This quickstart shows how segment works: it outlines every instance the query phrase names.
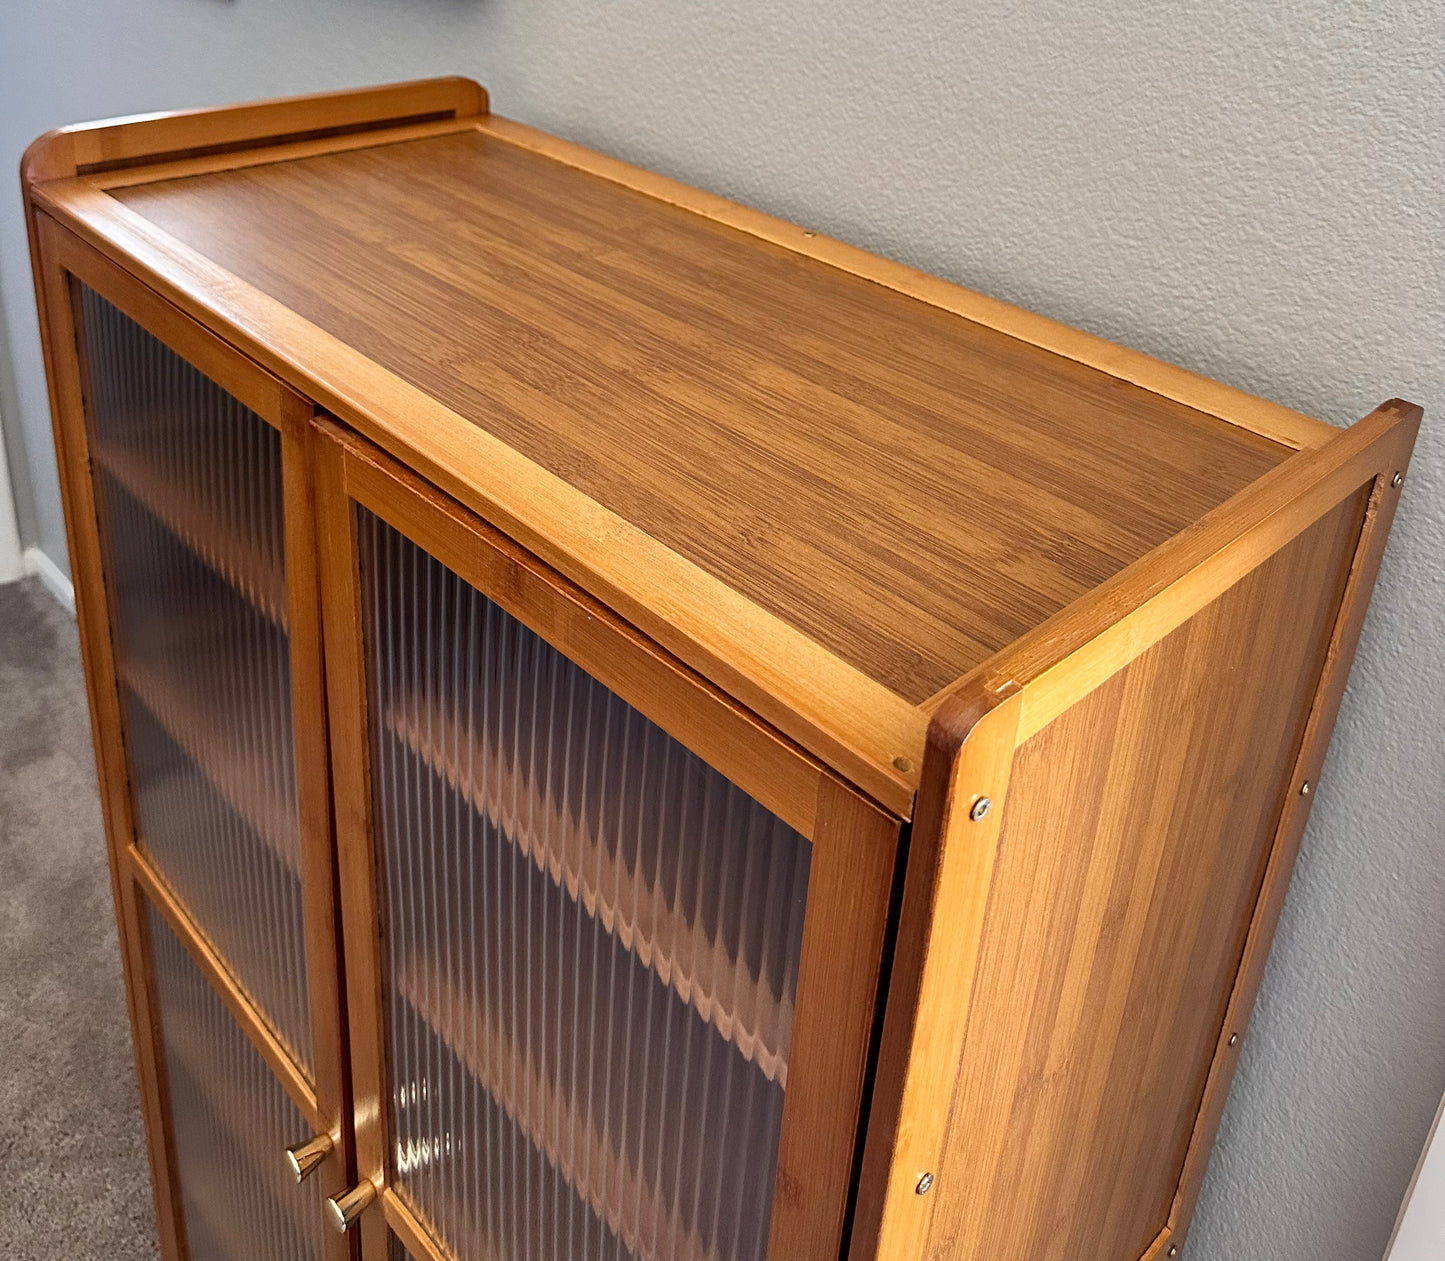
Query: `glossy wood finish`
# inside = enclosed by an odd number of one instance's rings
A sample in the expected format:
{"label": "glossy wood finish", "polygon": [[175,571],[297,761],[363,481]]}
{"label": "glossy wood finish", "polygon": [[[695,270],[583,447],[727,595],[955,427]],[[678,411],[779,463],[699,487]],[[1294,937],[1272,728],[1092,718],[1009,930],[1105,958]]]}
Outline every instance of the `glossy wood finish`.
{"label": "glossy wood finish", "polygon": [[129,866],[129,854],[117,855],[112,847],[110,857],[120,944],[128,995],[132,1004],[132,1039],[144,1127],[146,1133],[160,1255],[164,1261],[188,1261],[174,1138],[168,1112],[169,1086],[151,958],[149,917],[145,913],[144,892]]}
{"label": "glossy wood finish", "polygon": [[274,1035],[249,998],[233,978],[224,960],[207,941],[180,901],[174,896],[142,852],[132,844],[127,853],[132,879],[192,955],[198,967],[223,1000],[238,1024],[245,1032],[298,1108],[319,1133],[330,1133],[333,1120],[321,1111],[313,1085],[297,1065],[284,1044]]}
{"label": "glossy wood finish", "polygon": [[1402,469],[1422,415],[1419,407],[1397,399],[1385,403],[1322,448],[1300,453],[1062,613],[1048,620],[954,686],[929,699],[924,708],[935,713],[952,697],[980,685],[992,692],[1010,681],[1027,686],[1021,731],[1025,739],[1238,580],[1354,489],[1377,475],[1383,461]]}
{"label": "glossy wood finish", "polygon": [[[499,139],[476,131],[113,190],[112,195],[180,241],[434,397],[909,701],[920,701],[1254,479],[1285,454],[1274,445],[1080,365]],[[988,388],[1001,375],[1012,382],[1006,394]]]}
{"label": "glossy wood finish", "polygon": [[[350,1010],[359,1174],[388,1190],[385,983],[373,852],[367,706],[354,505],[361,505],[401,531],[590,672],[758,800],[805,830],[813,850],[769,1254],[778,1259],[836,1251],[841,1239],[879,975],[899,825],[800,752],[767,733],[707,683],[645,642],[589,597],[361,441],[332,426],[318,458],[331,713],[338,802],[338,836]],[[362,1217],[366,1252],[385,1246],[381,1219],[406,1239],[415,1225],[388,1208],[397,1197],[382,1195],[382,1211]]]}
{"label": "glossy wood finish", "polygon": [[[386,1036],[380,963],[382,924],[371,838],[372,787],[368,752],[364,646],[356,516],[349,503],[344,470],[330,433],[314,430],[312,442],[323,631],[327,649],[325,679],[333,793],[337,909],[342,932],[354,1176],[379,1188],[384,1205],[387,1163],[383,1124],[389,1094],[384,1075]],[[384,1257],[389,1243],[383,1213],[363,1212],[358,1231],[361,1256],[368,1259]]]}
{"label": "glossy wood finish", "polygon": [[[482,113],[356,135],[268,144],[38,185],[36,199],[318,402],[392,451],[563,572],[895,812],[909,812],[927,724],[915,705],[1284,457],[1327,440],[1329,427],[663,179]],[[323,256],[351,277],[385,273],[385,282],[324,294],[334,271],[308,271]],[[384,291],[411,294],[411,317],[394,330]],[[440,356],[443,311],[470,339]],[[315,202],[316,171],[344,193]],[[399,209],[408,225],[404,240],[384,224]],[[1007,396],[988,388],[1007,375]]]}
{"label": "glossy wood finish", "polygon": [[798,990],[788,1094],[784,1113],[768,1255],[771,1261],[834,1255],[841,1247],[854,1148],[862,1118],[865,1078],[874,1010],[884,972],[883,945],[899,838],[899,824],[827,774],[818,781],[818,818],[813,831],[814,855]]}
{"label": "glossy wood finish", "polygon": [[925,1237],[931,1190],[922,1180],[936,1178],[937,1148],[942,1135],[968,1013],[967,998],[977,961],[998,841],[998,830],[1013,760],[1022,696],[1015,687],[996,694],[976,693],[931,724],[918,809],[910,842],[901,912],[849,1253],[850,1257],[916,1258]]}
{"label": "glossy wood finish", "polygon": [[679,207],[940,308],[1016,340],[1100,371],[1294,449],[1319,446],[1337,434],[1332,425],[1112,342],[762,212],[489,112],[475,121],[476,129]]}
{"label": "glossy wood finish", "polygon": [[[906,816],[911,806],[927,721],[917,708],[811,639],[441,403],[320,330],[287,308],[239,281],[84,180],[52,182],[32,188],[32,198],[59,213],[90,243],[125,264],[188,312],[207,322],[351,426],[401,455],[406,463],[625,617],[628,621],[897,814]],[[228,321],[195,296],[199,291],[243,297],[244,316]]]}
{"label": "glossy wood finish", "polygon": [[[373,1214],[374,1217],[383,1215],[393,1234],[402,1244],[402,1255],[421,1261],[451,1261],[449,1254],[436,1244],[402,1198],[389,1188],[381,1192],[382,1214]],[[379,1255],[367,1250],[367,1257],[378,1255],[388,1261],[396,1255],[391,1249],[391,1240],[387,1240],[388,1251]]]}
{"label": "glossy wood finish", "polygon": [[818,763],[763,725],[728,697],[648,642],[606,608],[372,446],[334,424],[322,422],[326,440],[343,448],[347,491],[407,536],[433,543],[427,550],[446,552],[449,567],[479,590],[505,590],[509,609],[612,690],[637,700],[630,702],[794,828],[810,834],[817,818]]}
{"label": "glossy wood finish", "polygon": [[175,922],[141,897],[144,942],[151,996],[159,1015],[156,1032],[167,1103],[168,1130],[174,1153],[173,1172],[178,1185],[187,1256],[191,1259],[268,1257],[278,1261],[324,1261],[330,1251],[318,1199],[311,1185],[298,1184],[286,1162],[275,1155],[312,1131],[315,1123],[297,1108],[198,962],[189,942],[173,932]]}
{"label": "glossy wood finish", "polygon": [[[348,987],[313,1006],[336,1048],[348,1005],[352,1080],[339,1064],[338,1137],[356,1121],[356,1169],[382,1187],[361,1225],[362,1256],[381,1261],[396,1234],[421,1261],[444,1256],[386,1179],[384,1054],[353,505],[362,500],[477,585],[503,593],[528,623],[816,843],[770,1251],[775,1260],[829,1256],[850,1213],[850,1258],[973,1255],[1163,1261],[1182,1246],[1311,800],[1297,789],[1318,776],[1421,413],[1396,399],[1344,431],[488,113],[485,92],[460,79],[52,132],[29,150],[23,172],[101,780],[165,1256],[179,1258],[162,1066],[154,1040],[124,764],[65,273],[76,272],[288,434],[288,554],[307,550],[284,593],[243,554],[219,560],[304,640],[315,643],[316,587],[323,587],[330,733],[320,717],[320,654],[297,656],[297,699],[314,713],[304,755],[313,774],[332,757],[343,880],[314,865],[305,876],[309,923],[343,910]],[[886,919],[902,820],[913,817],[894,927]],[[215,534],[191,504],[157,507],[198,540]],[[320,573],[308,573],[311,496],[318,495]],[[313,933],[312,953],[337,952],[334,928]],[[342,422],[307,431],[315,405]],[[886,1012],[873,1010],[886,961]]]}
{"label": "glossy wood finish", "polygon": [[160,163],[181,156],[212,155],[327,136],[346,136],[426,120],[475,116],[488,112],[487,94],[474,82],[461,78],[441,78],[382,86],[362,92],[344,91],[308,95],[241,106],[229,106],[135,116],[61,128],[42,135],[27,150],[20,169],[25,183]]}
{"label": "glossy wood finish", "polygon": [[157,1041],[157,1024],[137,890],[128,876],[126,851],[134,835],[122,745],[118,687],[107,615],[102,549],[92,481],[86,470],[86,437],[76,333],[71,311],[69,279],[52,255],[42,251],[40,217],[32,212],[28,223],[62,495],[65,511],[81,653],[85,671],[100,794],[138,1080],[150,1165],[162,1261],[184,1261],[173,1148],[165,1118],[165,1072]]}
{"label": "glossy wood finish", "polygon": [[[299,714],[324,714],[320,634],[319,585],[316,577],[309,453],[311,405],[177,313],[53,225],[45,222],[40,228],[43,242],[67,273],[89,285],[204,372],[281,432],[287,569],[284,602],[271,608],[288,628],[291,649],[292,708]],[[340,1034],[333,1015],[337,1008],[337,925],[330,890],[332,879],[330,796],[324,723],[296,723],[297,801],[301,822],[301,865],[306,904],[313,1042],[316,1049],[316,1081],[322,1108],[337,1125],[342,1114],[342,1062]],[[223,733],[209,729],[203,715],[194,714],[185,729],[212,755],[204,759],[222,780],[235,771],[234,799],[258,818],[264,835],[265,787],[244,778],[244,763],[227,759]],[[165,498],[164,488],[151,488],[178,521],[195,524],[175,509],[185,499]],[[179,697],[169,709],[186,715],[186,697]],[[274,578],[256,595],[263,600],[273,595]]]}

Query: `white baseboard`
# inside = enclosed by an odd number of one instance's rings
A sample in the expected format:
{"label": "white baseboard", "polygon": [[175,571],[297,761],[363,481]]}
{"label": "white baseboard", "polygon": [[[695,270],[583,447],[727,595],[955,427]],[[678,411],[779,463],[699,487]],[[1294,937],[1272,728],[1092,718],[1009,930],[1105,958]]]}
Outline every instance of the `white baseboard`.
{"label": "white baseboard", "polygon": [[7,469],[6,453],[3,436],[0,436],[0,583],[12,581],[23,576],[26,572],[17,521],[15,515],[11,483]]}
{"label": "white baseboard", "polygon": [[[0,483],[0,585],[24,576],[27,572],[16,526],[10,507],[8,484]],[[4,478],[4,453],[0,449],[0,478]]]}
{"label": "white baseboard", "polygon": [[71,616],[75,617],[75,596],[72,581],[65,573],[47,554],[36,546],[25,549],[23,560],[26,572],[37,575],[46,588]]}

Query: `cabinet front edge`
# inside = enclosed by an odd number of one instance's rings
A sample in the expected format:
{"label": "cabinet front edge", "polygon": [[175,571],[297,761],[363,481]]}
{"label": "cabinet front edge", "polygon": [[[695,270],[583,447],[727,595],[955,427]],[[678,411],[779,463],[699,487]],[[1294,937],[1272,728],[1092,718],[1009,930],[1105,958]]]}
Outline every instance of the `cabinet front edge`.
{"label": "cabinet front edge", "polygon": [[923,711],[760,605],[426,394],[212,263],[79,177],[31,187],[35,208],[261,366],[548,563],[890,812],[903,819],[911,818],[928,718]]}

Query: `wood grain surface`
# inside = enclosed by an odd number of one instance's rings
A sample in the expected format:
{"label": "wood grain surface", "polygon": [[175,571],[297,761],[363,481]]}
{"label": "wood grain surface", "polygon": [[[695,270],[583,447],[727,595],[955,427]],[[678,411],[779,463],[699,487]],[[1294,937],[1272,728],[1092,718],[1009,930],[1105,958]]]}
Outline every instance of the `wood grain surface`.
{"label": "wood grain surface", "polygon": [[[82,238],[253,358],[590,593],[623,618],[902,818],[910,812],[927,719],[918,708],[776,616],[425,393],[223,269],[84,180],[60,180],[31,193],[63,216]],[[67,232],[42,212],[37,217],[61,236]]]}
{"label": "wood grain surface", "polygon": [[[813,843],[768,1255],[781,1261],[836,1254],[841,1245],[880,979],[900,822],[733,708],[704,683],[635,638],[631,630],[377,450],[324,417],[317,422],[318,519],[327,637],[333,773],[337,787],[336,821],[356,1103],[358,1172],[383,1188],[387,1176],[385,996],[396,982],[381,933],[374,869],[380,860],[372,818],[366,731],[385,716],[369,712],[354,504],[373,511],[597,677],[764,802],[786,813]],[[363,1216],[365,1249],[375,1247],[380,1214]],[[607,1198],[588,1182],[581,1189],[600,1203]],[[562,1171],[567,1179],[593,1176],[580,1168]],[[629,1210],[640,1188],[623,1197]],[[517,1114],[524,1129],[536,1122]]]}
{"label": "wood grain surface", "polygon": [[921,701],[1280,462],[1286,448],[1135,386],[843,271],[484,133],[466,132],[112,190],[115,197],[191,247],[506,442],[910,701]]}
{"label": "wood grain surface", "polygon": [[939,1197],[923,1257],[1005,1256],[1020,1261],[1114,1261],[1141,1256],[1166,1228],[1284,803],[1298,789],[1289,781],[1331,638],[1371,487],[1366,485],[1209,605],[1020,746],[1011,777],[958,1076],[938,1170]]}
{"label": "wood grain surface", "polygon": [[495,113],[467,120],[473,128],[684,209],[958,315],[970,321],[1093,368],[1298,450],[1321,445],[1336,435],[1336,428],[1322,421],[1103,338],[756,209],[584,147]]}
{"label": "wood grain surface", "polygon": [[[1317,788],[1365,618],[1423,415],[1419,407],[1404,405],[1399,412],[1399,422],[1381,443],[1360,537],[1293,772],[1270,857],[1191,1141],[1170,1221],[1170,1233],[1182,1247],[1203,1182],[1209,1158],[1287,892],[1316,791],[1302,792],[1305,783]],[[1163,1261],[1168,1249],[1161,1247],[1156,1257],[1146,1256],[1142,1261]]]}
{"label": "wood grain surface", "polygon": [[[1420,413],[1395,399],[1346,432],[488,113],[486,92],[460,79],[66,128],[37,140],[23,164],[92,705],[165,1255],[183,1256],[139,901],[165,895],[133,849],[108,627],[66,271],[127,299],[140,319],[237,396],[284,415],[291,580],[280,616],[298,636],[296,704],[318,716],[298,753],[311,783],[306,866],[312,959],[336,958],[336,912],[345,919],[345,994],[333,972],[312,996],[324,1084],[277,1071],[347,1150],[354,1111],[354,1171],[382,1189],[360,1229],[362,1256],[386,1257],[391,1228],[419,1258],[442,1254],[386,1180],[385,943],[378,935],[353,502],[366,502],[479,586],[507,593],[551,640],[812,838],[814,858],[769,1257],[837,1256],[850,1221],[854,1261],[987,1257],[1021,1261],[1161,1261],[1182,1245],[1309,806],[1299,783],[1318,776]],[[328,752],[335,772],[339,881],[333,881],[325,795]],[[169,518],[195,535],[209,527],[178,504]],[[240,560],[233,566],[258,591],[278,585]],[[317,404],[355,431],[308,421]],[[328,648],[324,680],[316,641],[323,614]]]}

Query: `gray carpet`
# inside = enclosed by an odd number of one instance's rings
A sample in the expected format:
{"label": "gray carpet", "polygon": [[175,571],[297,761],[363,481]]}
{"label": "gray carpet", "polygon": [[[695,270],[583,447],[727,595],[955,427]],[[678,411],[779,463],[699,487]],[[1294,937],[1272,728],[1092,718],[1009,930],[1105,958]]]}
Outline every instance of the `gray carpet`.
{"label": "gray carpet", "polygon": [[74,624],[35,578],[0,586],[0,1189],[0,1258],[7,1261],[130,1261],[156,1257],[154,1220],[90,741],[88,717]]}

